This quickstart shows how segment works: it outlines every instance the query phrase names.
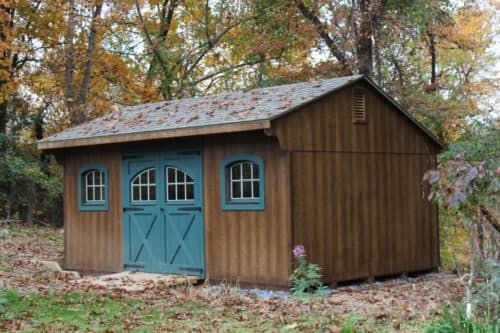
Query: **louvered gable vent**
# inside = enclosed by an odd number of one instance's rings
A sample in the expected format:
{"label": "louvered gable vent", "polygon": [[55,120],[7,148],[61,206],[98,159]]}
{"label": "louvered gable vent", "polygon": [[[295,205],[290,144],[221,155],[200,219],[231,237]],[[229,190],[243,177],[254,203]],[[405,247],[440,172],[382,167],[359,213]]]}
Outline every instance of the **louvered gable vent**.
{"label": "louvered gable vent", "polygon": [[362,123],[366,122],[366,108],[365,93],[364,89],[356,88],[352,90],[352,119],[354,123]]}

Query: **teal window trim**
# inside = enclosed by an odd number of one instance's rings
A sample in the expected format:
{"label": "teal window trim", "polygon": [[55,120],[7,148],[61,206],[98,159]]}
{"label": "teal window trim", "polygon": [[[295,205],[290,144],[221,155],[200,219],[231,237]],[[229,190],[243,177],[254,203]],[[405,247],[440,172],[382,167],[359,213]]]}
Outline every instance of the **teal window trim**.
{"label": "teal window trim", "polygon": [[[77,184],[78,202],[78,206],[80,211],[109,211],[109,174],[108,169],[104,165],[96,164],[90,164],[92,165],[87,165],[79,169],[77,175]],[[83,189],[84,184],[82,181],[85,174],[92,170],[96,170],[104,175],[104,179],[103,186],[104,184],[103,192],[104,200],[94,202],[86,203],[83,197],[83,192],[87,188]]]}
{"label": "teal window trim", "polygon": [[[235,210],[265,210],[265,171],[264,160],[258,156],[247,154],[236,154],[238,155],[233,155],[223,160],[220,167],[221,208],[226,211]],[[240,199],[231,199],[230,190],[231,183],[230,170],[231,166],[239,162],[250,162],[254,163],[258,166],[259,174],[259,197],[254,199],[248,199],[244,198]]]}

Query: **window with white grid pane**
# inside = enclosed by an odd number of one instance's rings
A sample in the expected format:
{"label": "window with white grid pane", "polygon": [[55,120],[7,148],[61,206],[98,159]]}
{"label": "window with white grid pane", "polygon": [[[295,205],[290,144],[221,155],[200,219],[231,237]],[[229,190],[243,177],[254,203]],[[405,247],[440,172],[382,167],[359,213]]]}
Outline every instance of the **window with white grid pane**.
{"label": "window with white grid pane", "polygon": [[229,156],[222,161],[220,170],[221,190],[221,208],[224,210],[265,210],[265,175],[264,160],[258,156],[249,154],[237,154]]}
{"label": "window with white grid pane", "polygon": [[77,178],[78,186],[78,206],[80,211],[104,211],[109,209],[109,182],[108,169],[103,165],[94,164],[90,165],[87,165],[79,169]]}
{"label": "window with white grid pane", "polygon": [[85,172],[83,176],[84,180],[83,182],[84,186],[84,197],[83,204],[90,204],[101,203],[105,201],[105,174],[101,170],[93,169]]}
{"label": "window with white grid pane", "polygon": [[156,172],[155,168],[150,168],[144,170],[135,176],[131,181],[131,202],[141,202],[156,201]]}
{"label": "window with white grid pane", "polygon": [[177,168],[173,167],[166,167],[166,178],[167,182],[166,191],[167,191],[166,196],[168,201],[185,201],[194,200],[194,182],[193,178],[183,171]]}
{"label": "window with white grid pane", "polygon": [[233,164],[230,168],[230,196],[231,200],[246,199],[259,199],[260,195],[259,184],[260,180],[259,175],[259,166],[255,163],[248,161],[242,161]]}

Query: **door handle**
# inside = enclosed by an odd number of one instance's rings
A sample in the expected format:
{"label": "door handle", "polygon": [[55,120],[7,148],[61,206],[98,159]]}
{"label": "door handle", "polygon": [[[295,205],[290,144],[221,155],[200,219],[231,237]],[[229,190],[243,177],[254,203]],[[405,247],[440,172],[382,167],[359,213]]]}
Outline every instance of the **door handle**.
{"label": "door handle", "polygon": [[197,211],[201,212],[202,210],[202,208],[200,207],[182,207],[178,208],[178,211]]}

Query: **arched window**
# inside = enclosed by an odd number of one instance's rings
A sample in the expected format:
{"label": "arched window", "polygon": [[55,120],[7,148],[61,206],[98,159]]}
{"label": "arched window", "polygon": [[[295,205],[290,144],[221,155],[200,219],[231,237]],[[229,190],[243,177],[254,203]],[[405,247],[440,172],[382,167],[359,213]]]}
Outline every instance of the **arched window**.
{"label": "arched window", "polygon": [[221,167],[221,192],[222,208],[225,210],[263,210],[265,205],[264,180],[264,163],[262,159],[256,156],[250,155],[235,155],[224,160]]}
{"label": "arched window", "polygon": [[78,195],[79,208],[84,211],[107,210],[108,208],[108,169],[99,165],[89,165],[79,170],[78,179],[78,186],[79,190]]}
{"label": "arched window", "polygon": [[166,178],[167,182],[166,191],[167,191],[166,196],[168,201],[186,201],[194,199],[194,182],[193,178],[183,171],[177,168],[173,167],[166,167]]}
{"label": "arched window", "polygon": [[131,183],[131,202],[141,202],[156,201],[156,168],[149,168],[142,171],[132,178]]}

